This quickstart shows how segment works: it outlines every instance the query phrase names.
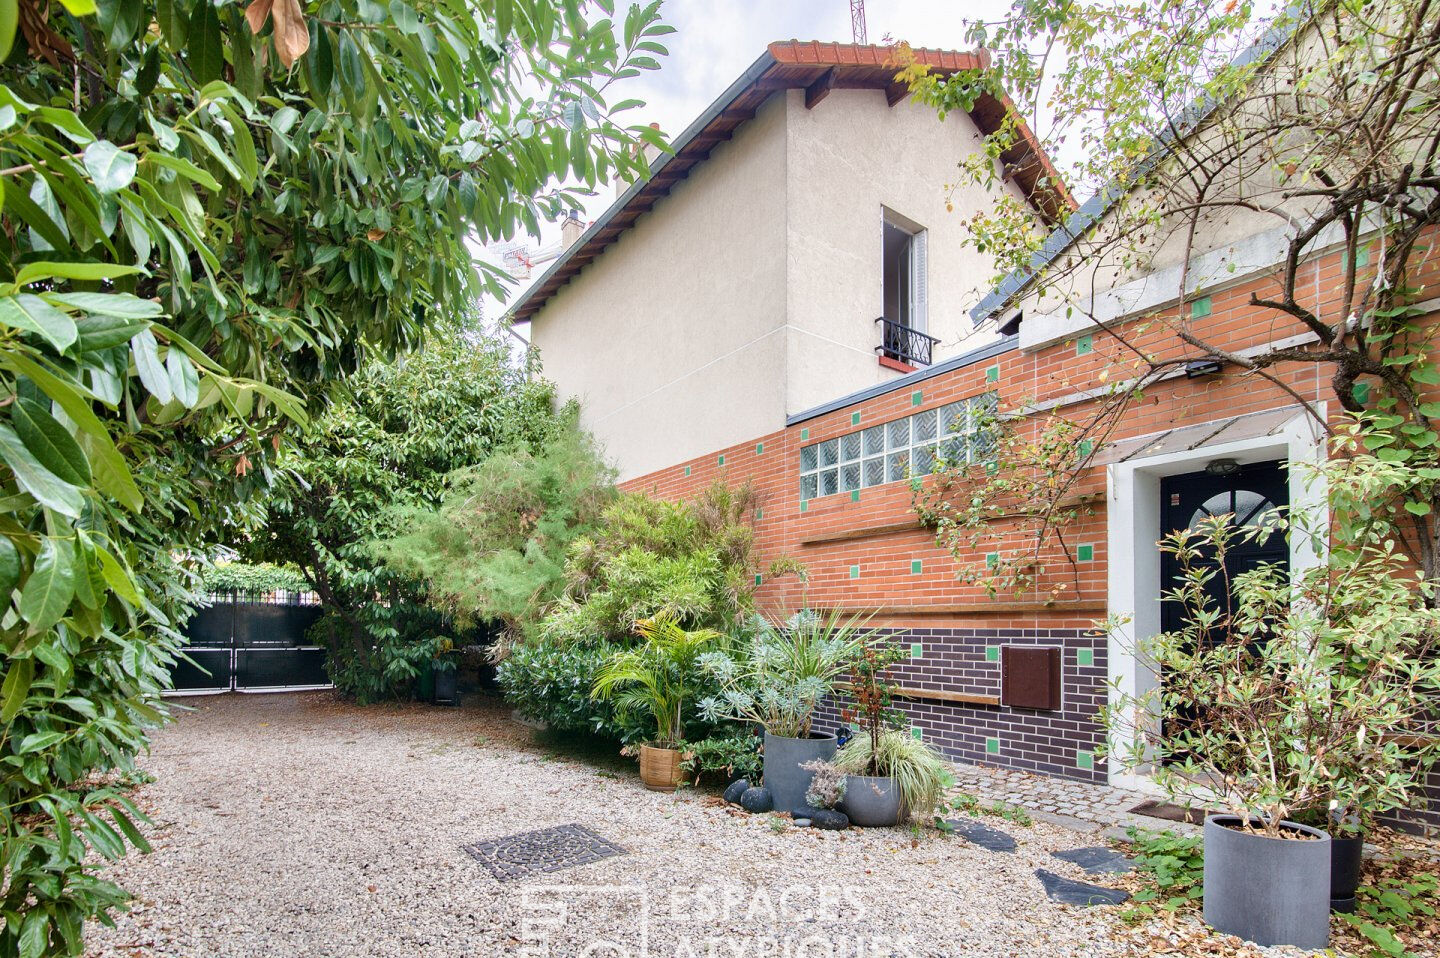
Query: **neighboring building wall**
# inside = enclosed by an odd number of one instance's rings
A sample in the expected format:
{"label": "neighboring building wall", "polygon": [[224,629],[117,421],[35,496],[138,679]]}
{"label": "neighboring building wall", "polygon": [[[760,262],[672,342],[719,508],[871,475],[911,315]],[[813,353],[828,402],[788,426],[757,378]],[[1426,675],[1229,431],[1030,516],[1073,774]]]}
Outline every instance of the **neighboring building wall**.
{"label": "neighboring building wall", "polygon": [[532,323],[532,341],[539,349],[547,377],[559,385],[563,398],[581,400],[582,421],[628,478],[711,448],[769,430],[785,416],[784,330],[786,295],[786,111],[784,97],[775,97],[705,162],[553,298]]}
{"label": "neighboring building wall", "polygon": [[[1113,638],[1094,634],[1094,624],[1119,608],[1112,580],[1112,505],[1104,466],[1090,468],[1076,494],[1087,497],[1089,513],[1066,530],[1072,554],[1047,558],[1055,571],[1044,585],[1065,585],[1061,602],[1030,596],[991,596],[956,579],[957,563],[914,518],[911,482],[900,481],[804,500],[800,498],[800,447],[995,391],[1005,407],[1064,404],[1067,414],[1079,416],[1088,406],[1082,391],[1130,374],[1128,354],[1097,333],[1024,351],[1016,348],[929,376],[913,375],[892,389],[637,478],[626,485],[669,498],[689,497],[711,482],[753,482],[762,500],[757,520],[763,568],[778,555],[796,557],[810,569],[807,585],[788,577],[762,583],[757,600],[765,610],[781,615],[798,608],[869,610],[906,645],[921,649],[900,667],[901,685],[951,695],[995,695],[999,685],[998,647],[1005,644],[1062,646],[1063,708],[1053,712],[926,698],[907,699],[902,706],[925,739],[953,757],[1091,781],[1116,780],[1097,751],[1104,737],[1096,719],[1108,692],[1105,678],[1124,668]],[[1170,429],[1291,406],[1296,398],[1230,368],[1223,376],[1171,379],[1152,386],[1109,437],[1110,447]],[[1261,346],[1299,332],[1249,305],[1252,292],[1273,293],[1274,278],[1252,275],[1211,290],[1198,319],[1211,339],[1232,350]],[[1286,386],[1308,402],[1325,403],[1330,386],[1320,364],[1296,364],[1276,369]],[[1308,299],[1316,307],[1337,294],[1338,253],[1307,266]],[[1155,324],[1147,341],[1163,355],[1175,350]],[[1201,448],[1194,463],[1173,472],[1199,469],[1210,452]],[[1114,564],[1135,562],[1128,553]]]}
{"label": "neighboring building wall", "polygon": [[898,378],[876,360],[881,333],[874,320],[882,314],[882,210],[887,208],[926,229],[928,253],[928,333],[940,339],[933,358],[938,361],[973,347],[994,335],[978,336],[967,312],[987,290],[994,273],[993,259],[967,244],[969,217],[978,210],[991,208],[993,200],[979,184],[963,184],[952,196],[944,185],[958,180],[956,163],[982,147],[982,137],[970,117],[959,111],[938,122],[933,108],[907,101],[888,107],[883,90],[835,90],[812,109],[806,109],[804,90],[788,92],[787,231],[789,352],[786,412],[791,416],[853,390]]}

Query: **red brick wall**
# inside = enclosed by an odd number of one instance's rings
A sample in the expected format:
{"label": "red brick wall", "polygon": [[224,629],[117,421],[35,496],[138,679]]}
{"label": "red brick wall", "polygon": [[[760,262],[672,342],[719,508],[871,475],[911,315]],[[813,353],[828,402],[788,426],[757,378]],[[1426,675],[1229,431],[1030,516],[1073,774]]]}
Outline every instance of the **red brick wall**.
{"label": "red brick wall", "polygon": [[[1068,601],[1048,606],[1031,598],[992,600],[979,588],[956,580],[957,564],[914,519],[910,483],[896,482],[800,502],[800,447],[996,390],[1003,410],[1048,403],[1133,376],[1139,365],[1132,351],[1096,329],[1086,351],[1073,339],[1028,354],[1015,350],[928,378],[628,482],[625,487],[668,498],[689,497],[713,481],[753,483],[762,500],[757,526],[764,562],[783,556],[798,558],[810,570],[807,587],[792,577],[764,582],[757,595],[761,608],[781,615],[800,607],[881,609],[875,624],[912,632],[941,658],[912,663],[918,675],[938,661],[943,665],[926,685],[955,691],[986,682],[998,688],[998,663],[974,659],[990,643],[1063,644],[1069,704],[1063,715],[982,705],[915,701],[909,714],[925,736],[956,757],[1104,781],[1103,761],[1086,762],[1101,738],[1094,714],[1104,699],[1104,640],[1088,633],[1106,611],[1106,532],[1103,495],[1090,516],[1066,529],[1069,543],[1092,545],[1094,557],[1072,573],[1068,562],[1046,562],[1066,584]],[[1111,442],[1295,404],[1298,397],[1337,409],[1325,364],[1292,363],[1272,370],[1280,385],[1230,365],[1219,376],[1171,379],[1151,386],[1110,433]],[[1275,295],[1278,282],[1261,276],[1211,294],[1209,315],[1190,320],[1204,339],[1234,352],[1305,333],[1299,322],[1250,305],[1251,295]],[[1127,336],[1135,346],[1160,357],[1195,355],[1173,335],[1180,311],[1173,309],[1130,323]],[[1340,264],[1337,254],[1306,267],[1300,300],[1322,315],[1339,298]],[[1085,476],[1078,492],[1104,492],[1104,471],[1097,466]],[[1088,407],[1082,401],[1064,412],[1078,419]],[[1076,657],[1085,648],[1093,665],[1082,669]],[[860,530],[888,526],[888,531],[857,537]]]}

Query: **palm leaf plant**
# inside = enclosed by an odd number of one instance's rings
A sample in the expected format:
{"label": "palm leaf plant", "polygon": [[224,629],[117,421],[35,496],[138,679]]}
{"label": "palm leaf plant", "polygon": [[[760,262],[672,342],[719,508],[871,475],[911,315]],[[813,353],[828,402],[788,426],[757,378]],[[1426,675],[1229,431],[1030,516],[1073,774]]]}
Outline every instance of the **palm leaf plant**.
{"label": "palm leaf plant", "polygon": [[704,650],[722,638],[719,632],[709,629],[686,630],[673,617],[660,616],[637,623],[636,631],[644,640],[644,645],[617,653],[604,666],[593,682],[592,697],[612,701],[621,714],[648,713],[654,723],[655,735],[652,745],[657,748],[678,748],[683,741],[686,703],[694,697],[697,684],[697,662]]}
{"label": "palm leaf plant", "polygon": [[847,617],[835,610],[824,616],[806,609],[778,625],[757,615],[752,621],[753,639],[730,652],[714,651],[701,656],[701,666],[720,684],[721,692],[699,703],[703,714],[710,720],[730,719],[755,723],[773,735],[800,739],[810,735],[814,712],[847,670],[854,656],[881,633],[869,627],[869,618]]}

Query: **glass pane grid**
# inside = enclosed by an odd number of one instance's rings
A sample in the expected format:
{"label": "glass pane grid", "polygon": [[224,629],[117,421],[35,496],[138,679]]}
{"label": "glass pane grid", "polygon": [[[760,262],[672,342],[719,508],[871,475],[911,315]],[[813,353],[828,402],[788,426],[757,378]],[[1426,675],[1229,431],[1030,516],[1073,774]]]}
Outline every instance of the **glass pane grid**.
{"label": "glass pane grid", "polygon": [[998,396],[991,392],[800,448],[801,500],[806,500],[913,478],[936,470],[938,457],[955,466],[982,460],[993,451],[996,441],[988,422],[998,405]]}

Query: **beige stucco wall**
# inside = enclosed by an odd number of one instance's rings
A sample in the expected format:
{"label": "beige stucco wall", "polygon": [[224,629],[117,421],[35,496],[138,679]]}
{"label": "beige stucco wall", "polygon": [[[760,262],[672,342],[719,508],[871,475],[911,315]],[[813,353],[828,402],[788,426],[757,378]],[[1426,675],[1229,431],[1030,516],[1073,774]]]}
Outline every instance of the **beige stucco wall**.
{"label": "beige stucco wall", "polygon": [[583,425],[595,435],[625,480],[774,430],[783,424],[785,385],[785,316],[786,112],[783,98],[775,97],[672,191],[549,301],[532,322],[532,340],[539,349],[545,376],[556,383],[563,397],[580,399]]}
{"label": "beige stucco wall", "polygon": [[546,377],[557,383],[562,397],[580,399],[583,425],[597,437],[625,480],[776,431],[789,415],[900,375],[877,361],[882,289],[882,208],[888,208],[926,229],[928,254],[928,329],[941,339],[935,361],[982,344],[967,314],[993,274],[992,263],[964,245],[966,218],[989,199],[980,188],[955,193],[955,212],[946,212],[946,184],[955,181],[958,160],[979,144],[980,134],[964,113],[939,122],[933,110],[906,102],[890,108],[879,90],[835,90],[811,110],[798,90],[772,97],[757,115],[543,306],[531,325]]}
{"label": "beige stucco wall", "polygon": [[992,260],[965,245],[967,217],[991,202],[981,186],[968,186],[953,194],[954,212],[946,211],[947,185],[958,181],[957,162],[980,146],[981,134],[963,111],[939,121],[933,109],[906,101],[890,108],[880,90],[835,90],[812,109],[806,109],[803,90],[787,93],[788,275],[787,303],[790,352],[786,407],[790,415],[899,374],[879,365],[875,348],[881,340],[875,318],[882,314],[881,209],[888,208],[925,229],[928,235],[928,328],[940,341],[933,356],[936,361],[982,344],[989,336],[977,337],[967,311],[985,294],[994,271]]}

